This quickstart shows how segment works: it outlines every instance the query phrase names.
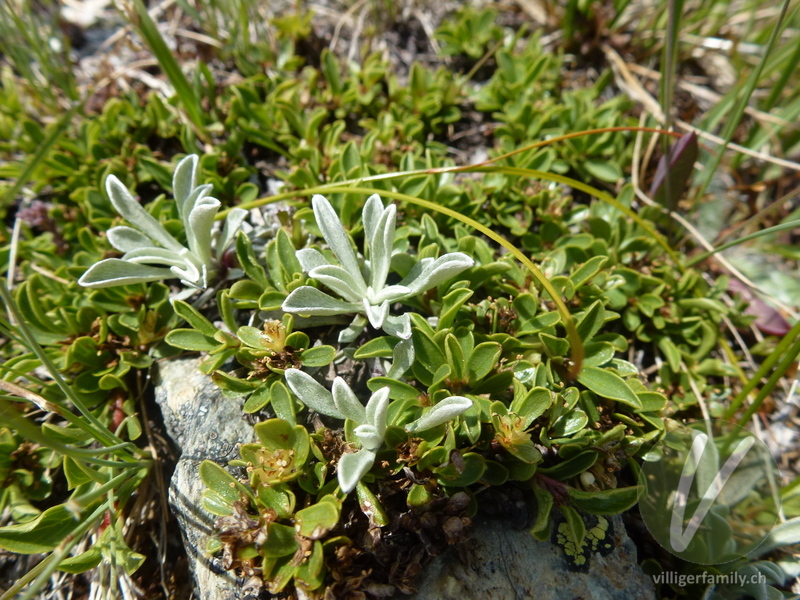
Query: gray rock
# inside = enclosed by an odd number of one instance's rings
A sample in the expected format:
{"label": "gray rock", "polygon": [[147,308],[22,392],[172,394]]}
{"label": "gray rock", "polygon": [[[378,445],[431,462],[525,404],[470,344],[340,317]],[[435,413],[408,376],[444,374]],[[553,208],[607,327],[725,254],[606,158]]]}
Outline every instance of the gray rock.
{"label": "gray rock", "polygon": [[[413,596],[397,596],[414,600],[515,600],[531,598],[542,600],[602,600],[655,599],[654,583],[638,567],[635,546],[626,533],[621,518],[614,517],[605,542],[605,551],[591,553],[586,565],[578,568],[568,560],[563,549],[554,542],[538,542],[525,530],[514,530],[504,521],[477,520],[473,528],[466,565],[454,551],[433,559],[419,581],[419,592]],[[168,433],[182,452],[170,484],[169,502],[181,528],[195,583],[195,596],[201,600],[237,600],[244,597],[243,588],[245,581],[222,569],[220,561],[203,554],[209,537],[213,535],[213,517],[203,509],[200,501],[203,487],[196,470],[202,460],[209,459],[223,465],[238,455],[237,444],[255,441],[253,429],[243,418],[241,402],[223,397],[209,377],[199,372],[197,359],[177,359],[160,364],[156,400],[161,408]]]}
{"label": "gray rock", "polygon": [[156,401],[160,406],[168,434],[182,452],[169,486],[169,504],[178,521],[190,562],[190,567],[195,584],[195,597],[201,600],[232,600],[241,598],[244,581],[223,570],[220,559],[207,557],[204,552],[209,539],[214,533],[214,517],[202,507],[201,496],[204,486],[198,475],[198,465],[207,458],[224,466],[230,459],[239,458],[237,444],[255,441],[254,429],[243,419],[242,402],[223,397],[211,378],[199,372],[199,359],[176,359],[160,363],[156,391]]}
{"label": "gray rock", "polygon": [[454,552],[437,557],[423,574],[418,586],[418,593],[407,598],[411,600],[565,600],[579,599],[584,600],[647,600],[656,598],[653,581],[638,567],[636,547],[626,533],[621,517],[609,518],[614,531],[605,539],[612,549],[609,553],[591,552],[588,561],[588,568],[578,569],[568,561],[563,549],[553,541],[539,542],[526,530],[510,529],[507,522],[492,520],[476,521],[471,536],[468,564],[464,564]]}

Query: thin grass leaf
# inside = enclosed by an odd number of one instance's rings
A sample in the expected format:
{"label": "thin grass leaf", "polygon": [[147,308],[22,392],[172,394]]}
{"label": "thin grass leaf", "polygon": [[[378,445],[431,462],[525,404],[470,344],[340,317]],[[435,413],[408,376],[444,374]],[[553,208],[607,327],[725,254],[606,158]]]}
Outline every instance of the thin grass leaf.
{"label": "thin grass leaf", "polygon": [[685,265],[688,268],[697,263],[702,261],[715,254],[737,245],[763,236],[782,231],[794,229],[800,227],[800,220],[794,220],[770,227],[737,239],[722,245],[719,247],[696,256],[687,261]]}
{"label": "thin grass leaf", "polygon": [[757,66],[748,79],[741,98],[726,123],[722,136],[724,140],[723,144],[712,157],[710,161],[703,170],[703,177],[696,195],[696,199],[701,199],[710,183],[739,124],[755,88],[760,78],[769,57],[779,36],[790,1],[784,0],[779,16],[770,36],[761,59]]}
{"label": "thin grass leaf", "polygon": [[147,43],[173,87],[184,109],[202,137],[207,137],[204,113],[190,83],[183,73],[179,65],[160,33],[155,23],[150,16],[142,0],[132,0],[132,10],[127,14],[128,19]]}

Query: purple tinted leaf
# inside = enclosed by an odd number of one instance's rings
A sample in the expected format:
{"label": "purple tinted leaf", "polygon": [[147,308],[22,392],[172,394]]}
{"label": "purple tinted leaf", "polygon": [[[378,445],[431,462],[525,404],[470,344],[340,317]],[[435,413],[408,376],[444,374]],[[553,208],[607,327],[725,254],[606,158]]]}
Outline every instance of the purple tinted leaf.
{"label": "purple tinted leaf", "polygon": [[732,278],[729,282],[728,289],[731,292],[740,294],[743,299],[749,302],[749,306],[744,310],[745,314],[757,316],[754,324],[761,332],[770,335],[784,336],[790,331],[791,326],[783,316],[774,308],[769,305],[756,295],[744,284],[737,280]]}
{"label": "purple tinted leaf", "polygon": [[670,207],[674,206],[684,191],[692,175],[693,167],[698,155],[697,136],[693,131],[679,139],[670,149],[668,155],[669,163],[665,155],[660,159],[650,192],[650,197],[663,206]]}

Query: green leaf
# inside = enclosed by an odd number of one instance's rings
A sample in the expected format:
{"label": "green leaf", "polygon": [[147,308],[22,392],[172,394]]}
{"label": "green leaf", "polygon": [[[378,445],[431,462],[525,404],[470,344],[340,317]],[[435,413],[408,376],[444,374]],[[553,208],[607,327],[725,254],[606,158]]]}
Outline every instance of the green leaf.
{"label": "green leaf", "polygon": [[499,486],[504,484],[509,478],[509,470],[501,464],[495,461],[487,460],[486,463],[486,468],[481,478],[481,482],[491,486]]}
{"label": "green leaf", "polygon": [[457,288],[446,295],[442,300],[442,304],[436,329],[438,331],[442,331],[448,328],[452,325],[459,310],[468,299],[472,297],[474,291],[468,288]]}
{"label": "green leaf", "polygon": [[573,488],[568,488],[568,495],[572,503],[582,510],[595,515],[614,515],[619,514],[634,506],[643,490],[640,486],[625,487],[599,491],[584,491]]}
{"label": "green leaf", "polygon": [[277,417],[286,421],[293,425],[297,425],[296,418],[296,406],[286,385],[281,381],[276,381],[272,386],[270,390],[271,402],[271,406]]}
{"label": "green leaf", "polygon": [[209,337],[213,338],[218,330],[215,326],[198,311],[186,302],[176,299],[173,303],[173,308],[176,314],[184,319],[191,327]]}
{"label": "green leaf", "polygon": [[445,364],[446,358],[439,346],[428,333],[417,327],[412,327],[412,339],[414,346],[415,352],[418,362],[431,372],[435,372],[440,366]]}
{"label": "green leaf", "polygon": [[102,559],[102,554],[100,546],[94,545],[88,550],[76,556],[70,556],[59,563],[58,570],[69,573],[76,574],[83,573],[97,566]]}
{"label": "green leaf", "polygon": [[309,539],[318,540],[325,536],[329,531],[335,527],[339,519],[339,511],[336,504],[326,501],[320,501],[320,502],[297,512],[295,516],[295,526],[299,534]]}
{"label": "green leaf", "polygon": [[550,535],[550,515],[554,502],[553,495],[548,491],[539,485],[533,485],[534,495],[536,499],[537,509],[536,517],[533,525],[530,531],[538,540],[543,541],[539,534],[543,533],[546,540]]}
{"label": "green leaf", "polygon": [[241,326],[236,331],[237,338],[243,343],[251,348],[264,351],[266,347],[264,344],[264,336],[261,330],[251,326]]}
{"label": "green leaf", "polygon": [[226,393],[231,396],[239,396],[251,393],[261,385],[261,382],[242,379],[231,375],[220,370],[216,370],[212,375],[212,380]]}
{"label": "green leaf", "polygon": [[504,446],[515,458],[527,464],[534,465],[539,464],[542,460],[542,456],[531,440],[528,440],[523,443],[517,443]]}
{"label": "green leaf", "polygon": [[584,162],[584,165],[589,174],[602,181],[610,183],[616,183],[623,175],[621,168],[615,163],[608,161],[589,159]]}
{"label": "green leaf", "polygon": [[481,380],[489,374],[495,367],[502,351],[500,344],[493,342],[485,342],[476,346],[473,350],[468,361],[467,368],[470,384]]}
{"label": "green leaf", "polygon": [[311,554],[304,562],[300,564],[294,576],[295,580],[303,582],[307,588],[311,590],[319,588],[323,584],[325,571],[324,564],[324,551],[322,542],[315,540]]}
{"label": "green leaf", "polygon": [[209,460],[204,460],[200,465],[198,472],[201,479],[208,489],[204,491],[202,502],[205,508],[214,514],[221,515],[227,515],[232,514],[232,506],[235,501],[239,501],[244,493],[245,497],[251,494],[240,482],[219,465]]}
{"label": "green leaf", "polygon": [[394,346],[398,343],[397,338],[389,336],[383,336],[372,339],[357,349],[353,355],[355,359],[360,360],[369,358],[384,357],[392,357]]}
{"label": "green leaf", "polygon": [[272,289],[267,277],[265,269],[259,263],[252,247],[252,243],[247,235],[242,230],[237,234],[236,243],[236,251],[239,264],[249,278],[253,280],[264,289]]}
{"label": "green leaf", "polygon": [[440,484],[449,487],[466,487],[479,481],[485,470],[486,464],[484,457],[476,453],[469,452],[462,455],[463,465],[457,469],[452,460],[448,466],[442,468],[434,469]]}
{"label": "green leaf", "polygon": [[676,373],[679,373],[681,368],[681,355],[680,351],[670,338],[663,336],[658,339],[657,344],[659,348],[664,354],[671,370]]}
{"label": "green leaf", "polygon": [[594,277],[598,273],[600,269],[607,261],[609,257],[603,256],[595,256],[590,259],[573,272],[570,276],[573,285],[576,290],[582,285]]}
{"label": "green leaf", "polygon": [[566,339],[557,337],[540,332],[538,336],[544,347],[548,357],[553,358],[560,358],[565,356],[568,354],[570,345]]}
{"label": "green leaf", "polygon": [[583,452],[568,460],[546,468],[538,467],[540,472],[547,475],[552,478],[557,479],[562,481],[586,471],[594,465],[598,457],[598,453],[594,450],[589,450]]}
{"label": "green leaf", "polygon": [[300,355],[300,358],[304,366],[311,367],[320,367],[328,365],[335,359],[336,351],[334,347],[327,345],[321,345],[304,350]]}
{"label": "green leaf", "polygon": [[56,123],[48,127],[48,131],[47,136],[40,141],[35,152],[30,157],[21,173],[16,176],[14,184],[6,192],[3,201],[3,206],[10,206],[22,188],[26,185],[38,166],[44,163],[45,158],[72,122],[72,120],[76,113],[83,105],[82,103],[77,103],[61,116]]}
{"label": "green leaf", "polygon": [[276,236],[276,241],[278,254],[281,263],[281,267],[285,272],[287,276],[287,280],[290,280],[294,274],[303,272],[302,267],[296,256],[296,250],[286,230],[280,228]]}
{"label": "green leaf", "polygon": [[417,401],[422,393],[419,390],[408,384],[386,377],[375,377],[368,380],[367,385],[371,392],[375,392],[384,387],[389,387],[389,397],[393,400],[406,400]]}
{"label": "green leaf", "polygon": [[526,395],[515,398],[510,407],[510,411],[523,419],[523,429],[527,429],[533,421],[542,415],[545,411],[549,409],[553,401],[553,394],[545,388],[541,387],[533,387]]}
{"label": "green leaf", "polygon": [[[64,458],[63,465],[64,473],[68,483],[68,489],[72,490],[79,485],[89,482],[93,480],[90,474],[86,473],[78,464],[75,460],[66,456]],[[91,467],[86,466],[85,469],[91,469]]]}
{"label": "green leaf", "polygon": [[663,394],[656,392],[638,392],[638,396],[642,404],[641,412],[658,412],[662,410],[666,407],[668,400]]}
{"label": "green leaf", "polygon": [[432,502],[433,496],[429,490],[427,489],[425,485],[417,484],[413,484],[407,496],[407,506],[412,509],[422,509]]}
{"label": "green leaf", "polygon": [[203,334],[203,333],[194,329],[174,329],[165,335],[165,341],[172,346],[180,349],[192,351],[203,351],[208,352],[220,346],[213,338]]}
{"label": "green leaf", "polygon": [[559,532],[564,534],[571,546],[577,552],[582,547],[585,537],[586,532],[584,520],[575,509],[567,505],[562,505],[559,507],[565,519],[566,523],[566,528],[559,527]]}
{"label": "green leaf", "polygon": [[299,547],[295,536],[295,532],[294,528],[274,522],[270,522],[267,527],[267,542],[263,545],[262,550],[263,556],[267,558],[276,558],[291,555],[295,553]]}
{"label": "green leaf", "polygon": [[448,333],[445,338],[445,353],[447,358],[447,362],[450,367],[451,377],[452,381],[461,382],[466,381],[465,372],[465,360],[464,353],[457,339],[452,333]]}
{"label": "green leaf", "polygon": [[294,428],[288,421],[276,418],[258,423],[254,426],[255,432],[261,444],[269,450],[286,449],[290,449],[294,446],[295,436]]}
{"label": "green leaf", "polygon": [[585,344],[589,342],[595,334],[599,331],[603,324],[605,319],[605,311],[601,300],[596,300],[584,314],[581,319],[577,324],[578,333],[581,339]]}
{"label": "green leaf", "polygon": [[642,409],[642,402],[629,386],[622,378],[610,371],[596,367],[588,366],[585,365],[577,377],[577,381],[593,392],[602,397],[614,400],[632,407],[636,409]]}
{"label": "green leaf", "polygon": [[271,387],[266,383],[264,383],[252,394],[248,398],[244,404],[243,409],[244,412],[250,414],[258,412],[268,405],[271,399]]}
{"label": "green leaf", "polygon": [[585,412],[579,409],[575,409],[562,416],[553,424],[548,432],[551,437],[567,437],[583,429],[587,424],[589,420]]}
{"label": "green leaf", "polygon": [[0,527],[0,548],[19,554],[39,554],[49,552],[55,549],[80,523],[63,503],[46,510],[36,518],[25,523]]}
{"label": "green leaf", "polygon": [[363,482],[359,482],[356,486],[357,496],[361,510],[367,516],[370,521],[370,525],[384,526],[390,524],[390,519],[377,497]]}

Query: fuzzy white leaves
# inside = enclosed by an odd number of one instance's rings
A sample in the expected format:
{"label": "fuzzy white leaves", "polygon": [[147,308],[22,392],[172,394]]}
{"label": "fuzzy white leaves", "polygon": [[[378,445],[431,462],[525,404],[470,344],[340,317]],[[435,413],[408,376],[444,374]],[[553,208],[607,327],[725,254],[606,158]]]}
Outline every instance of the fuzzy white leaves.
{"label": "fuzzy white leaves", "polygon": [[451,278],[475,264],[471,258],[460,252],[446,254],[436,259],[427,258],[419,261],[404,279],[395,285],[387,285],[396,228],[396,207],[392,204],[384,208],[378,195],[373,195],[367,200],[362,213],[364,228],[364,256],[369,258],[361,265],[353,249],[349,237],[330,203],[323,196],[315,195],[311,200],[317,223],[324,238],[340,264],[330,264],[318,250],[304,249],[297,252],[299,262],[307,273],[339,296],[342,301],[310,286],[297,287],[285,300],[282,307],[284,311],[304,315],[328,315],[357,313],[356,321],[340,335],[340,341],[351,341],[363,326],[363,314],[375,329],[382,329],[388,334],[407,340],[411,335],[410,319],[407,314],[395,316],[389,314],[390,304],[419,294]]}
{"label": "fuzzy white leaves", "polygon": [[129,191],[116,176],[110,175],[106,181],[106,189],[112,204],[119,214],[135,227],[121,226],[111,228],[107,233],[110,244],[125,253],[123,257],[103,260],[92,266],[79,280],[80,285],[91,288],[98,288],[176,278],[189,288],[205,289],[217,274],[220,258],[242,224],[247,213],[241,209],[230,210],[221,234],[215,240],[212,231],[215,217],[220,207],[220,201],[209,196],[212,185],[197,185],[198,155],[188,155],[177,165],[173,178],[173,189],[179,215],[186,232],[188,249],[179,242],[133,198]]}
{"label": "fuzzy white leaves", "polygon": [[445,423],[465,412],[472,406],[472,401],[467,398],[460,396],[452,396],[442,400],[429,409],[422,417],[406,425],[405,428],[408,432],[413,432],[424,431]]}
{"label": "fuzzy white leaves", "polygon": [[[385,387],[373,392],[365,408],[350,388],[341,377],[336,377],[330,392],[309,375],[297,369],[287,369],[285,373],[286,381],[293,392],[305,405],[319,413],[339,419],[349,419],[355,423],[354,435],[361,446],[359,452],[343,454],[338,465],[339,485],[343,492],[349,493],[373,465],[377,451],[383,443],[388,425],[387,421],[390,389]],[[451,420],[472,407],[472,401],[459,395],[441,400],[421,417],[405,427],[408,432],[424,431]]]}

